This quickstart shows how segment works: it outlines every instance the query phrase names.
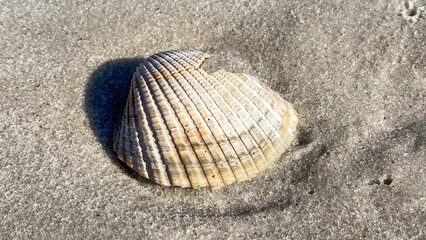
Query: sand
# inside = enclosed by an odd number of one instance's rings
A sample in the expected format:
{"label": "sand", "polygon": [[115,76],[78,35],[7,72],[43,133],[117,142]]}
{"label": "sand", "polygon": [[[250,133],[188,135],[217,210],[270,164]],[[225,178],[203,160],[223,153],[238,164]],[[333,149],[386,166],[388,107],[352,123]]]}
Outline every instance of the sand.
{"label": "sand", "polygon": [[[315,239],[426,239],[426,1],[157,1],[2,1],[0,16],[1,57],[0,62],[0,239]],[[255,75],[294,105],[301,117],[296,138],[289,149],[271,168],[249,181],[228,186],[219,190],[167,188],[148,182],[121,163],[112,150],[111,139],[125,103],[132,73],[142,60],[159,51],[188,48],[205,51],[211,55],[204,68],[211,72],[222,69]]]}

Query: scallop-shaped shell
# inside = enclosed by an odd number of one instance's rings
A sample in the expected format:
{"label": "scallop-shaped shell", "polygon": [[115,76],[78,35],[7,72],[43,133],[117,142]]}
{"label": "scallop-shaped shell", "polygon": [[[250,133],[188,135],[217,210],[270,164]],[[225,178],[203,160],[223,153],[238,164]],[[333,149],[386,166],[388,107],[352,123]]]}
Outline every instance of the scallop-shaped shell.
{"label": "scallop-shaped shell", "polygon": [[148,58],[137,68],[133,78],[121,125],[114,138],[114,150],[118,153],[118,157],[141,175],[159,184],[167,186],[219,188],[234,182],[240,182],[251,178],[279,158],[292,141],[298,120],[296,112],[293,107],[275,92],[254,77],[246,74],[226,72],[222,70],[209,74],[200,67],[209,56],[201,52],[193,50],[181,50],[158,53]]}

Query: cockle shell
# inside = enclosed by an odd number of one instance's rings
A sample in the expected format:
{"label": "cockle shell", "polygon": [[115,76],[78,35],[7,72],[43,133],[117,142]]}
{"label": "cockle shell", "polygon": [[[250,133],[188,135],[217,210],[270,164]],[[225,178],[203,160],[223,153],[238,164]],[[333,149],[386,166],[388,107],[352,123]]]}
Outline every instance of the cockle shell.
{"label": "cockle shell", "polygon": [[167,186],[219,188],[234,182],[240,182],[251,178],[279,158],[292,141],[298,120],[296,110],[278,94],[251,75],[227,72],[222,69],[210,75],[200,67],[209,55],[191,49],[158,53],[146,59],[134,73],[128,98],[121,124],[114,138],[114,148],[119,158],[141,175],[159,184]]}

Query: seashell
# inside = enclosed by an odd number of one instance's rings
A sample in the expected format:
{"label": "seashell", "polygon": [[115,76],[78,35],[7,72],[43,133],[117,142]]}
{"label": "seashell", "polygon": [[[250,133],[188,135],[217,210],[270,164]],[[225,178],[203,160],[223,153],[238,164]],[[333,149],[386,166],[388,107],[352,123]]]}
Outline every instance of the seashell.
{"label": "seashell", "polygon": [[114,136],[114,148],[120,159],[144,177],[164,186],[197,187],[208,187],[215,189],[234,183],[250,179],[280,157],[292,141],[298,120],[297,114],[294,108],[278,94],[251,75],[239,73],[232,73],[220,70],[210,75],[200,67],[209,55],[191,49],[158,53],[148,58],[137,68],[132,80],[127,102],[120,127]]}

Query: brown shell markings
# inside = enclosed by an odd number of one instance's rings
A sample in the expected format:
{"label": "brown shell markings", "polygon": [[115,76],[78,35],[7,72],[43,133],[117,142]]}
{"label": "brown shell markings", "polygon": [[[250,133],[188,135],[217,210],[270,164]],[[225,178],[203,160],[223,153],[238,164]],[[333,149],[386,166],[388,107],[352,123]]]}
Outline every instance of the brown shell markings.
{"label": "brown shell markings", "polygon": [[159,184],[167,186],[219,188],[234,182],[240,182],[251,178],[279,158],[292,141],[298,120],[296,112],[293,107],[275,92],[254,77],[246,74],[228,72],[220,70],[210,75],[201,68],[202,63],[210,56],[199,51],[191,50],[159,52],[145,60],[137,69],[132,80],[128,98],[121,124],[114,138],[114,148],[119,158],[141,175]]}

